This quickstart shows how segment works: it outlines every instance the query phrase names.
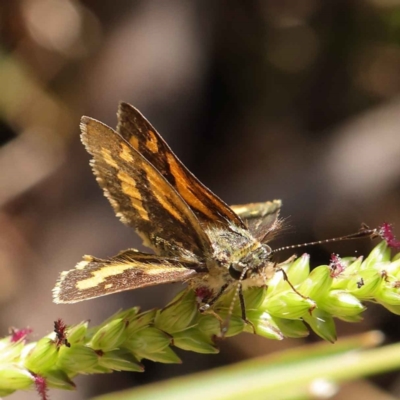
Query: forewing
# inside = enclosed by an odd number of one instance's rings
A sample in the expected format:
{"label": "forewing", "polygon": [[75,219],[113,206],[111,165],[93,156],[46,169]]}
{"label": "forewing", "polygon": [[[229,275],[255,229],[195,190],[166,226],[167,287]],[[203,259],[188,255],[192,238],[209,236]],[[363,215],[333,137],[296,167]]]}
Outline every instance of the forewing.
{"label": "forewing", "polygon": [[259,203],[253,203],[242,205],[235,205],[231,206],[232,210],[244,220],[253,236],[260,241],[263,242],[269,241],[277,232],[281,225],[279,218],[280,209],[282,204],[280,200],[271,201]]}
{"label": "forewing", "polygon": [[82,140],[87,150],[93,157],[91,164],[97,180],[121,221],[130,226],[134,227],[144,240],[144,244],[154,249],[157,254],[183,256],[187,251],[203,257],[210,252],[210,243],[195,215],[176,191],[152,165],[115,131],[98,121],[84,116],[81,122]]}
{"label": "forewing", "polygon": [[119,107],[117,131],[140,153],[155,166],[168,182],[172,185],[194,212],[201,223],[206,224],[214,223],[228,226],[231,223],[245,228],[244,224],[238,216],[229,207],[198,180],[182,163],[175,155],[167,144],[142,114],[132,106],[126,103],[121,103]]}
{"label": "forewing", "polygon": [[108,259],[100,259],[89,256],[84,256],[83,260],[73,269],[62,273],[56,286],[53,290],[54,299],[55,303],[73,303],[123,291],[170,282],[185,281],[198,273],[192,268],[198,267],[198,264],[161,257],[138,252],[134,250],[128,250]]}

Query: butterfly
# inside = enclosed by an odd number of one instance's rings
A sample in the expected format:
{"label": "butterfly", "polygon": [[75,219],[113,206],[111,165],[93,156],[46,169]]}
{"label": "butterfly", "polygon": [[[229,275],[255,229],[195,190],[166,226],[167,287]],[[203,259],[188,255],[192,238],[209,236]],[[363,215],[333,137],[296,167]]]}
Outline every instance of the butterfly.
{"label": "butterfly", "polygon": [[266,285],[266,281],[274,275],[276,266],[271,260],[272,250],[268,243],[281,227],[279,216],[281,201],[277,200],[230,207],[199,181],[181,162],[155,129],[137,109],[126,103],[121,103],[118,112],[118,125],[116,131],[97,120],[84,116],[81,120],[81,139],[88,152],[92,155],[91,166],[99,184],[117,215],[123,223],[135,229],[143,240],[143,244],[153,250],[153,254],[141,252],[135,249],[127,249],[112,257],[103,259],[85,255],[73,270],[63,271],[53,291],[55,303],[73,303],[127,290],[171,282],[185,282],[196,291],[201,310],[207,309],[223,294],[233,287],[237,288],[242,307],[242,315],[245,320],[245,311],[242,290],[247,287]]}

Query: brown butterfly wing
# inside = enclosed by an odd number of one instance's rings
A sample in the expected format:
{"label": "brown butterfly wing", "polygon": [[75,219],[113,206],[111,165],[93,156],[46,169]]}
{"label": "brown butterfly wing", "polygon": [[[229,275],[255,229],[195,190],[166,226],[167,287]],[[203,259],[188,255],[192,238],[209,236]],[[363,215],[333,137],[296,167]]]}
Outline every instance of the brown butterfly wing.
{"label": "brown butterfly wing", "polygon": [[282,204],[280,200],[275,200],[259,203],[253,203],[241,205],[232,205],[231,208],[236,213],[243,219],[252,235],[261,242],[265,242],[271,240],[275,235],[281,226],[281,222],[279,219],[279,213]]}
{"label": "brown butterfly wing", "polygon": [[93,157],[91,164],[97,180],[121,221],[130,226],[134,227],[144,240],[144,244],[154,249],[157,254],[177,256],[187,258],[194,254],[201,258],[205,256],[211,252],[211,245],[199,222],[194,214],[181,197],[152,164],[115,131],[102,123],[96,120],[84,116],[81,122],[82,140],[87,150]]}
{"label": "brown butterfly wing", "polygon": [[118,123],[117,130],[122,136],[128,142],[152,164],[177,191],[193,211],[201,223],[209,224],[214,223],[225,225],[234,224],[245,229],[245,226],[239,216],[232,211],[229,206],[222,201],[198,180],[182,163],[176,156],[155,129],[139,111],[128,103],[121,103],[119,107],[118,116]]}
{"label": "brown butterfly wing", "polygon": [[83,261],[77,264],[76,268],[62,273],[53,291],[55,303],[73,303],[114,293],[153,285],[187,280],[199,273],[192,269],[200,266],[196,263],[180,261],[143,253],[131,249],[121,253],[114,257],[106,259],[100,259],[85,255]]}

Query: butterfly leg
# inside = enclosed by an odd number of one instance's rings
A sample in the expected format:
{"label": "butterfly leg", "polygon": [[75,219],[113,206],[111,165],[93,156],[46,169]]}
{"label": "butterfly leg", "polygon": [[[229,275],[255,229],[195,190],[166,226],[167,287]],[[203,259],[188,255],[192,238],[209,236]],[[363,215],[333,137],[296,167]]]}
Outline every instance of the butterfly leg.
{"label": "butterfly leg", "polygon": [[283,275],[284,279],[289,285],[293,291],[301,297],[305,299],[309,299],[309,297],[303,295],[298,291],[296,289],[290,281],[286,272],[283,268],[277,268],[276,270],[277,272],[281,272]]}
{"label": "butterfly leg", "polygon": [[246,324],[250,325],[252,329],[254,334],[256,334],[256,330],[254,325],[251,321],[247,319],[245,301],[244,299],[242,285],[240,285],[239,288],[239,299],[241,310],[241,316],[243,320]]}
{"label": "butterfly leg", "polygon": [[[237,292],[237,296],[239,297],[239,301],[241,310],[241,317],[244,322],[252,327],[254,335],[256,332],[255,328],[253,324],[250,320],[247,319],[245,301],[244,299],[242,286],[241,282],[238,283]],[[223,322],[221,326],[221,331],[222,337],[224,337],[229,328],[230,319],[233,311],[234,301],[232,303],[227,317]]]}

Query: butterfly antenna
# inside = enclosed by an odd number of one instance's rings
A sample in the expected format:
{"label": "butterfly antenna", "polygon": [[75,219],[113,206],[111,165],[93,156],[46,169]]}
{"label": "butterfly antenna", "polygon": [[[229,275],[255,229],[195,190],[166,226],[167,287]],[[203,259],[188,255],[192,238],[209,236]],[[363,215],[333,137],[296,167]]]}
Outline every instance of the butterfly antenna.
{"label": "butterfly antenna", "polygon": [[367,225],[363,224],[358,232],[351,234],[339,237],[328,239],[318,241],[310,242],[299,244],[286,246],[282,247],[272,250],[272,253],[276,253],[281,251],[288,250],[317,245],[348,240],[358,239],[368,237],[374,237],[379,235],[378,230],[376,229],[370,229]]}
{"label": "butterfly antenna", "polygon": [[232,299],[229,307],[228,314],[222,325],[221,329],[222,337],[224,337],[229,328],[229,325],[231,317],[233,313],[234,305],[239,295],[240,290],[241,288],[242,282],[244,279],[245,275],[249,269],[250,268],[244,268],[239,278],[237,285],[236,284],[235,292]]}

